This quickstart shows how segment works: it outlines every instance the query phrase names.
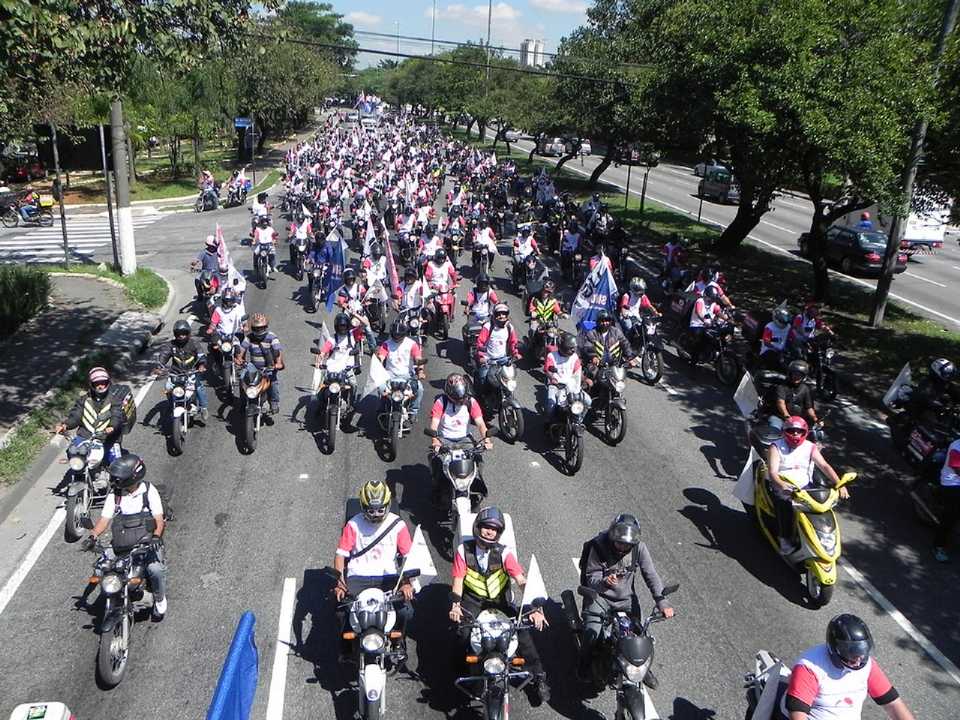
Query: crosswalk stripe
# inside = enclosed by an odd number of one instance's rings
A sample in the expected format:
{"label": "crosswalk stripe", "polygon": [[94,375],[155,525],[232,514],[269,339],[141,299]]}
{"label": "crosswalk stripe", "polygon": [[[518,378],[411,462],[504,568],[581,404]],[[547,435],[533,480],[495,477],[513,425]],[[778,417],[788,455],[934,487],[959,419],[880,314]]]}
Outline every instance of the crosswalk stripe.
{"label": "crosswalk stripe", "polygon": [[[58,262],[64,257],[62,228],[58,217],[55,224],[48,228],[21,228],[20,233],[10,239],[0,236],[0,262],[34,261],[39,262]],[[73,218],[67,216],[68,251],[72,257],[89,257],[94,255],[98,249],[110,245],[111,239],[109,219],[105,217],[89,218]],[[134,229],[144,229],[162,218],[158,216],[140,216],[133,218]]]}

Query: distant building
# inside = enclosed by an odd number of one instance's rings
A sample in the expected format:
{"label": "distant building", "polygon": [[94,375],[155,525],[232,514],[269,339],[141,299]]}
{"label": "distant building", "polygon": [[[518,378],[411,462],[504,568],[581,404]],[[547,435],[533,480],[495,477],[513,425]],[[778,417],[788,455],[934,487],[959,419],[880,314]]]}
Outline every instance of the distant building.
{"label": "distant building", "polygon": [[520,48],[520,65],[528,67],[543,67],[545,63],[544,48],[544,40],[526,39],[522,41]]}

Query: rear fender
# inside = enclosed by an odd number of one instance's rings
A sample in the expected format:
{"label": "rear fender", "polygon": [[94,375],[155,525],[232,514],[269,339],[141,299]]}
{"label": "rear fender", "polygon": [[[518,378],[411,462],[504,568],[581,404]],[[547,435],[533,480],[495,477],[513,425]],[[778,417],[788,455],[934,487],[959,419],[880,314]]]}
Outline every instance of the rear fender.
{"label": "rear fender", "polygon": [[619,397],[612,397],[610,400],[610,405],[615,406],[619,408],[625,412],[627,409],[625,398],[617,396]]}
{"label": "rear fender", "polygon": [[248,400],[245,404],[245,413],[247,417],[256,417],[259,413],[259,398],[255,400]]}
{"label": "rear fender", "polygon": [[173,417],[177,418],[181,417],[185,415],[187,411],[186,407],[182,405],[176,405],[173,409]]}
{"label": "rear fender", "polygon": [[487,686],[487,691],[484,701],[487,720],[507,720],[509,711],[509,699],[507,693],[500,683],[488,681]]}
{"label": "rear fender", "polygon": [[825,562],[815,559],[811,559],[806,562],[807,571],[813,574],[822,586],[835,585],[837,578],[837,567],[835,562]]}

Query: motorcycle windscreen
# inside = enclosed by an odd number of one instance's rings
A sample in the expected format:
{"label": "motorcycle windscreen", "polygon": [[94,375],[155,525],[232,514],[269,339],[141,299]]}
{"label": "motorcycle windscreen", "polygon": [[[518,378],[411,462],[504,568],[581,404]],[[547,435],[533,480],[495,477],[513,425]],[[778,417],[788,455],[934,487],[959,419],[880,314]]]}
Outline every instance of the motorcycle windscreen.
{"label": "motorcycle windscreen", "polygon": [[424,584],[429,584],[439,575],[420,525],[416,525],[410,550],[406,556],[401,570],[401,574],[411,570],[419,570],[420,574],[410,581],[417,593]]}
{"label": "motorcycle windscreen", "polygon": [[[777,715],[775,711],[779,704],[780,697],[785,693],[786,687],[782,672],[784,668],[782,662],[778,662],[767,672],[767,679],[756,707],[749,720],[773,720]],[[789,673],[785,679],[789,680]]]}

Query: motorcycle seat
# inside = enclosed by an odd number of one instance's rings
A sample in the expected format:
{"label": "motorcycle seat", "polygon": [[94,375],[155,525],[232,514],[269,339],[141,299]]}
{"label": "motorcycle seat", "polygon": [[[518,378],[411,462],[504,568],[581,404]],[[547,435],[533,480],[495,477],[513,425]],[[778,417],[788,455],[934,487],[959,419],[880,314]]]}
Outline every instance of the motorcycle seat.
{"label": "motorcycle seat", "polygon": [[770,370],[759,370],[756,374],[756,380],[758,384],[773,385],[782,383],[786,381],[786,376],[781,372]]}

